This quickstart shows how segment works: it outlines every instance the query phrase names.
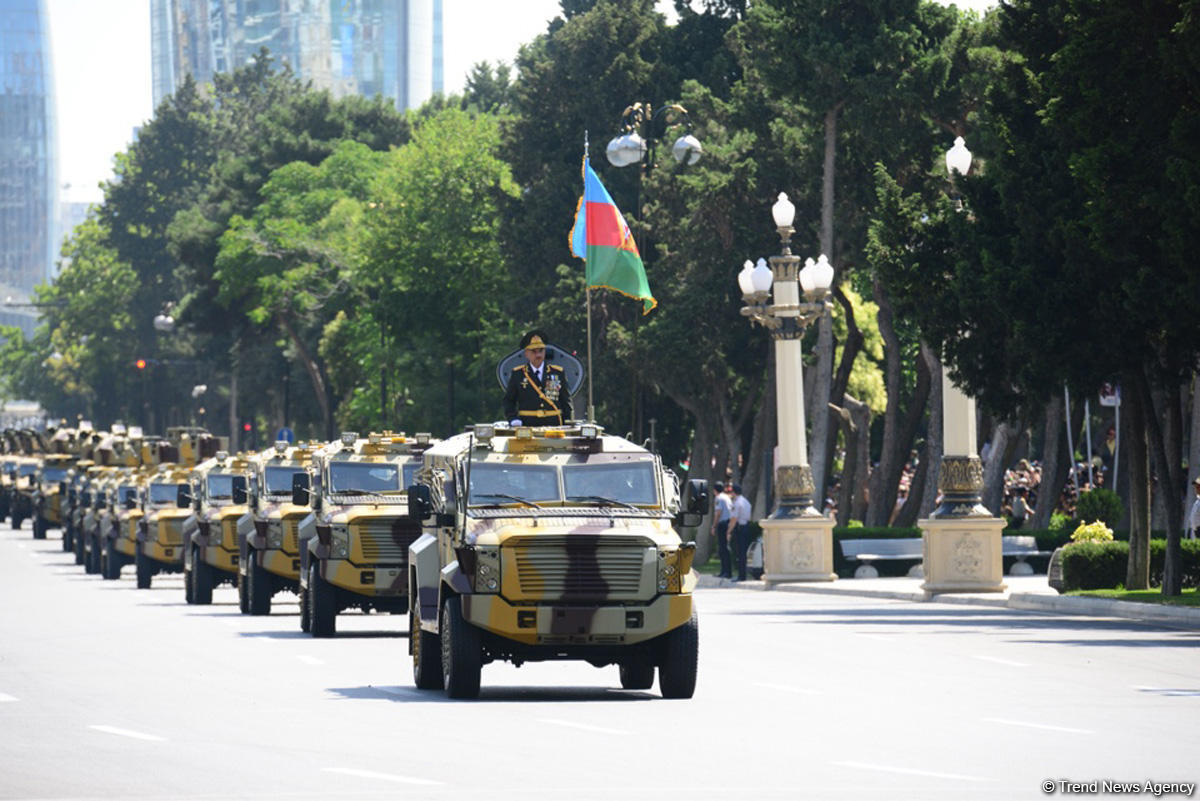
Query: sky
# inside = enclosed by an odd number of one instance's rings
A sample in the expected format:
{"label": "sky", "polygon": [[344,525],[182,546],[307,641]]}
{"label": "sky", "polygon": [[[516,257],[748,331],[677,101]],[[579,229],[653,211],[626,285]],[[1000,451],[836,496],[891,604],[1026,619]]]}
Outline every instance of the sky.
{"label": "sky", "polygon": [[[152,116],[149,0],[46,0],[49,15],[57,100],[60,162],[59,175],[65,186],[61,194],[63,201],[94,202],[101,200],[100,183],[111,176],[113,155],[129,146],[134,129]],[[443,0],[445,89],[450,94],[461,90],[469,67],[481,61],[512,62],[519,46],[544,32],[547,22],[559,13],[559,0]],[[960,7],[984,8],[995,4],[993,0],[956,0]]]}

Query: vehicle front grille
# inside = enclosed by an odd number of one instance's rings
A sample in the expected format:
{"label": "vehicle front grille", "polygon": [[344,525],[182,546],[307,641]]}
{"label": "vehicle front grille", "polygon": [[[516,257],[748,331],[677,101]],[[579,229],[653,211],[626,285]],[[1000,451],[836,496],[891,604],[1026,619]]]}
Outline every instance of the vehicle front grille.
{"label": "vehicle front grille", "polygon": [[158,522],[158,544],[166,546],[179,546],[183,544],[182,529],[183,531],[183,520],[177,519],[171,519]]}
{"label": "vehicle front grille", "polygon": [[655,548],[638,539],[587,535],[573,535],[566,537],[531,538],[503,551],[511,552],[511,561],[505,560],[505,575],[510,568],[515,570],[518,598],[532,600],[560,599],[577,600],[628,600],[643,599],[652,594],[656,552]]}
{"label": "vehicle front grille", "polygon": [[350,525],[350,531],[359,544],[362,560],[371,563],[384,563],[407,564],[409,546],[421,535],[421,528],[418,522],[405,517],[400,519],[373,521]]}

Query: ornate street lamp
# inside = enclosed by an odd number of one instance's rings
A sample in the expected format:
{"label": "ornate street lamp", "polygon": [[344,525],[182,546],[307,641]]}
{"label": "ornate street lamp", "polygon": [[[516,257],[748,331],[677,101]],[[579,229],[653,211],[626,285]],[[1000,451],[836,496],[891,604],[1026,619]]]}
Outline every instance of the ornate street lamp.
{"label": "ornate street lamp", "polygon": [[813,505],[813,477],[807,458],[801,353],[801,338],[807,326],[827,312],[834,271],[825,255],[804,262],[790,251],[795,207],[782,192],[771,211],[781,242],[781,255],[753,263],[746,261],[737,279],[745,304],[740,313],[769,330],[775,343],[777,420],[780,463],[776,474],[777,506],[771,517],[761,522],[764,533],[764,577],[767,582],[833,580],[832,521]]}
{"label": "ornate street lamp", "polygon": [[672,154],[677,162],[691,165],[698,161],[703,151],[700,142],[691,132],[691,122],[687,111],[682,105],[674,104],[662,107],[655,112],[650,104],[637,102],[627,107],[622,115],[621,132],[608,143],[606,150],[607,159],[615,166],[622,167],[643,163],[643,168],[648,171],[654,167],[654,150],[656,143],[664,137],[669,129],[682,125],[686,132],[677,138],[672,147]]}
{"label": "ornate street lamp", "polygon": [[[921,587],[929,594],[948,592],[999,592],[1004,590],[1001,555],[1004,521],[993,516],[981,503],[983,484],[983,466],[976,450],[976,402],[951,381],[947,370],[943,370],[942,380],[943,412],[943,455],[938,475],[938,488],[943,499],[929,519],[918,521],[923,532],[925,581]],[[961,137],[957,137],[952,148],[946,154],[947,168],[953,182],[955,174],[964,175],[970,170],[971,154]],[[953,193],[958,211],[963,210],[956,188]]]}

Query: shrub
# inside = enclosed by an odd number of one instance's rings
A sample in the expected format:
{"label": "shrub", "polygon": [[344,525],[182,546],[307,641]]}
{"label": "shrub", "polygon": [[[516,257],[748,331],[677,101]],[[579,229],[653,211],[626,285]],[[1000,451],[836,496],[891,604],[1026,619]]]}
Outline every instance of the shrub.
{"label": "shrub", "polygon": [[1072,542],[1110,542],[1114,540],[1112,530],[1102,522],[1096,521],[1090,524],[1080,524],[1071,535]]}
{"label": "shrub", "polygon": [[1124,513],[1123,505],[1118,495],[1111,490],[1100,488],[1081,493],[1078,499],[1076,510],[1077,519],[1103,522],[1111,529],[1118,524]]}
{"label": "shrub", "polygon": [[[1066,591],[1085,589],[1113,589],[1124,585],[1129,555],[1129,542],[1113,541],[1109,542],[1080,542],[1064,547],[1062,554],[1063,579]],[[1200,540],[1183,540],[1182,545],[1182,583],[1185,588],[1200,587]],[[1165,558],[1166,540],[1155,539],[1150,541],[1150,583],[1154,586],[1161,586]]]}
{"label": "shrub", "polygon": [[1063,513],[1057,512],[1052,513],[1049,525],[1049,529],[1054,531],[1065,530],[1069,530],[1073,527],[1072,525],[1075,521],[1069,516]]}

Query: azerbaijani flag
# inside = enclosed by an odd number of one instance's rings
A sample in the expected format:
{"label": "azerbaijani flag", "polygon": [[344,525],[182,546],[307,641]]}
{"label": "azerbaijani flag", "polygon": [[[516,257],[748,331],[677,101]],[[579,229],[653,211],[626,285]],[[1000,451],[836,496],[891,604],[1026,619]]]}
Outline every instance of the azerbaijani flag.
{"label": "azerbaijani flag", "polygon": [[626,221],[588,162],[586,155],[583,162],[584,192],[579,202],[571,237],[571,248],[573,255],[585,260],[587,287],[592,288],[606,288],[643,301],[644,309],[643,314],[647,314],[658,305],[650,291],[643,263]]}

